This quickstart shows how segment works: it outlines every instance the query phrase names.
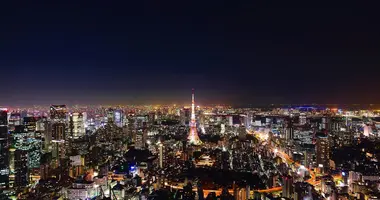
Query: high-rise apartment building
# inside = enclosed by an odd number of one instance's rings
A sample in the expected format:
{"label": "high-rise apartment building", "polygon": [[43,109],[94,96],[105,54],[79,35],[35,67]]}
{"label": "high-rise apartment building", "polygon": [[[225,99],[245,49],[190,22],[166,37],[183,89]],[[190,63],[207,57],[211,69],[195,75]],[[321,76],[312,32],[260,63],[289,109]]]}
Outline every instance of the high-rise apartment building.
{"label": "high-rise apartment building", "polygon": [[322,170],[323,173],[327,171],[329,169],[330,155],[330,148],[329,144],[328,135],[322,132],[318,132],[316,135],[316,163],[318,168]]}
{"label": "high-rise apartment building", "polygon": [[290,119],[292,118],[288,119],[285,130],[285,137],[287,142],[289,142],[293,140],[294,136],[294,129],[292,119]]}

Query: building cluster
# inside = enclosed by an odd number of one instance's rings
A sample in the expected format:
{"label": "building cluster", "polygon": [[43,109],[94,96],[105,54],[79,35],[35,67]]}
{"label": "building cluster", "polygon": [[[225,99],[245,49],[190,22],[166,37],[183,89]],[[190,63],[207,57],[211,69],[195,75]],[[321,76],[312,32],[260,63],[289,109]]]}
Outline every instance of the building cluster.
{"label": "building cluster", "polygon": [[234,108],[227,106],[196,106],[194,92],[191,106],[103,106],[99,107],[81,106],[52,105],[47,108],[40,107],[26,108],[0,108],[0,197],[23,199],[51,199],[55,198],[68,199],[211,199],[234,199],[238,200],[261,199],[371,199],[380,198],[379,162],[380,146],[379,134],[380,122],[379,113],[374,110],[341,109],[318,107],[292,106],[252,108]]}

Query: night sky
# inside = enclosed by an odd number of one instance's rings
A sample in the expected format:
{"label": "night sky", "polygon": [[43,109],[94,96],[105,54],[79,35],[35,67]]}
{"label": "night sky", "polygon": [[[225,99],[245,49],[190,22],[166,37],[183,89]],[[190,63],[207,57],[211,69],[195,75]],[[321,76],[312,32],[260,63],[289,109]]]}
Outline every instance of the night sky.
{"label": "night sky", "polygon": [[0,30],[0,62],[2,78],[0,105],[22,105],[62,103],[69,104],[112,104],[191,103],[191,88],[196,88],[197,101],[201,104],[222,103],[237,105],[283,103],[380,103],[380,30],[378,6],[359,1],[355,4],[346,2],[320,4],[310,1],[292,4],[288,1],[187,1],[132,1],[76,1],[64,1],[41,4],[36,1],[9,1],[1,4]]}

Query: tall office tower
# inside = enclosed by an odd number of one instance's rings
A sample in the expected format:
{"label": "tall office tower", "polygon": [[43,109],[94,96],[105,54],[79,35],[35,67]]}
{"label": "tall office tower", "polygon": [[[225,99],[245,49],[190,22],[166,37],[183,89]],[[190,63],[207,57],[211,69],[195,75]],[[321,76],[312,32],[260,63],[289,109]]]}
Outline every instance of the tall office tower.
{"label": "tall office tower", "polygon": [[8,123],[7,114],[8,110],[4,108],[0,108],[0,190],[4,189],[9,187],[9,152],[8,131],[8,126],[7,128]]}
{"label": "tall office tower", "polygon": [[190,128],[190,132],[188,137],[189,143],[193,144],[194,145],[198,145],[202,144],[202,142],[199,137],[197,131],[196,123],[195,112],[195,105],[194,88],[192,91],[192,98],[191,115]]}
{"label": "tall office tower", "polygon": [[283,184],[282,191],[282,197],[288,198],[292,199],[293,193],[293,178],[294,177],[290,176],[287,175],[282,177]]}
{"label": "tall office tower", "polygon": [[285,137],[287,142],[289,142],[293,140],[294,136],[294,130],[292,120],[290,117],[287,121],[287,122],[285,130]]}
{"label": "tall office tower", "polygon": [[81,137],[85,135],[85,123],[83,113],[72,113],[70,116],[70,135],[75,138],[77,138]]}
{"label": "tall office tower", "polygon": [[318,168],[322,170],[322,173],[326,172],[329,168],[330,156],[330,149],[329,144],[328,135],[322,132],[318,132],[317,134],[316,132],[316,158],[317,156],[316,163]]}
{"label": "tall office tower", "polygon": [[51,105],[50,110],[50,118],[54,121],[65,121],[66,119],[67,110],[66,105]]}
{"label": "tall office tower", "polygon": [[18,188],[27,186],[28,182],[28,152],[24,150],[21,150],[17,149],[14,153],[14,165],[15,179],[14,186]]}
{"label": "tall office tower", "polygon": [[65,123],[54,123],[52,126],[52,138],[53,158],[54,158],[58,160],[61,158],[64,158],[66,155],[65,141],[66,137],[65,128]]}
{"label": "tall office tower", "polygon": [[50,165],[52,158],[52,157],[51,153],[46,153],[42,155],[40,161],[40,172],[41,180],[46,180],[48,179],[50,174],[49,175],[50,171]]}
{"label": "tall office tower", "polygon": [[43,150],[46,152],[50,152],[52,147],[52,123],[49,121],[45,121],[44,124],[44,142],[43,147],[44,145]]}

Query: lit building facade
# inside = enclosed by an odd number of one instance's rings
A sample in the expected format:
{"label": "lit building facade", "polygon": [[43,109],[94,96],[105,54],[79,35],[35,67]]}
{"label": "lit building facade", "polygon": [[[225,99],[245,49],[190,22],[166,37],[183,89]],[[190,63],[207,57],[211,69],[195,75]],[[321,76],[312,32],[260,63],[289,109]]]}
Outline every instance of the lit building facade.
{"label": "lit building facade", "polygon": [[83,137],[84,136],[86,132],[85,125],[85,121],[83,113],[72,113],[70,116],[70,120],[71,136],[75,138]]}
{"label": "lit building facade", "polygon": [[26,132],[35,132],[36,130],[36,120],[37,122],[36,118],[32,117],[24,117],[23,121],[23,125],[24,125],[26,130],[28,131]]}
{"label": "lit building facade", "polygon": [[66,129],[65,123],[56,123],[52,125],[52,140],[53,158],[57,159],[64,158],[65,154],[66,156],[65,147]]}
{"label": "lit building facade", "polygon": [[91,199],[99,195],[98,188],[98,187],[100,187],[93,182],[89,182],[83,181],[81,182],[77,182],[72,184],[72,187],[67,190],[68,195],[68,199]]}
{"label": "lit building facade", "polygon": [[28,152],[24,150],[16,150],[14,153],[14,168],[15,176],[14,187],[24,187],[28,185]]}
{"label": "lit building facade", "polygon": [[9,187],[9,152],[8,133],[8,126],[7,128],[8,122],[7,109],[0,109],[0,189]]}
{"label": "lit building facade", "polygon": [[330,150],[328,136],[323,133],[317,133],[316,136],[316,163],[318,168],[322,170],[322,172],[326,172],[329,168],[330,156]]}
{"label": "lit building facade", "polygon": [[67,110],[66,105],[52,105],[50,108],[50,118],[55,121],[64,121],[66,118]]}

